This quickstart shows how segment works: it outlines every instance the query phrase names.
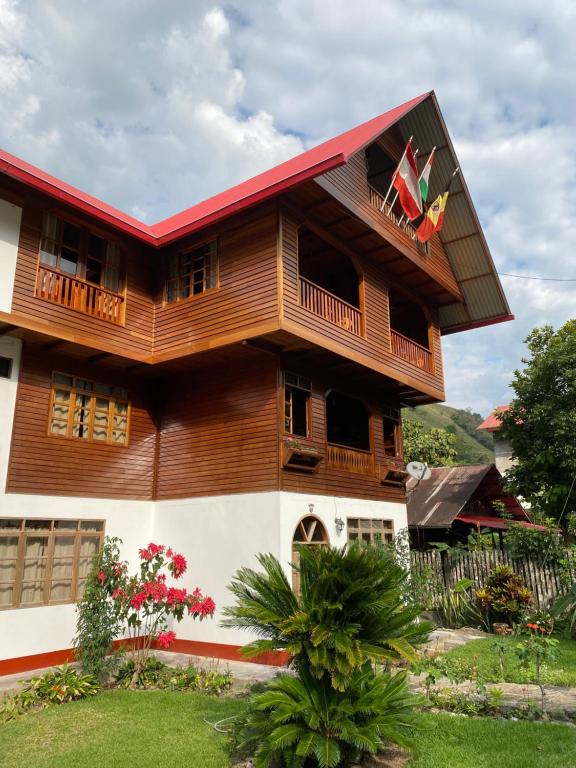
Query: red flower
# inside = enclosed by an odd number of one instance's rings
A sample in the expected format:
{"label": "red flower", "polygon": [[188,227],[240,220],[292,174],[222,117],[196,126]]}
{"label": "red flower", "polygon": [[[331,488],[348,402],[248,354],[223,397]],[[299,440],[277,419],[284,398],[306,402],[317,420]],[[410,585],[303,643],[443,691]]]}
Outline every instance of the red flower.
{"label": "red flower", "polygon": [[166,600],[169,606],[173,606],[178,603],[182,603],[186,600],[187,596],[186,589],[179,589],[172,587],[167,590]]}
{"label": "red flower", "polygon": [[177,554],[173,554],[169,568],[171,572],[176,579],[180,578],[185,572],[187,568],[187,562],[184,556],[176,553]]}
{"label": "red flower", "polygon": [[150,549],[140,549],[139,552],[140,559],[148,561],[152,559],[153,558],[153,554],[148,550]]}
{"label": "red flower", "polygon": [[103,585],[105,583],[106,579],[106,574],[105,572],[101,570],[98,575],[98,580],[100,584],[101,585]]}
{"label": "red flower", "polygon": [[131,606],[137,611],[139,611],[146,600],[147,599],[147,595],[145,591],[141,591],[132,596],[130,602]]}
{"label": "red flower", "polygon": [[122,599],[126,599],[126,595],[125,591],[121,588],[117,588],[117,589],[113,591],[111,595],[112,599],[117,599],[121,598]]}
{"label": "red flower", "polygon": [[530,623],[529,624],[528,622],[527,627],[534,630],[539,630],[540,628],[538,624]]}
{"label": "red flower", "polygon": [[159,634],[156,642],[158,647],[163,648],[169,648],[172,644],[176,638],[176,633],[171,631],[167,631]]}

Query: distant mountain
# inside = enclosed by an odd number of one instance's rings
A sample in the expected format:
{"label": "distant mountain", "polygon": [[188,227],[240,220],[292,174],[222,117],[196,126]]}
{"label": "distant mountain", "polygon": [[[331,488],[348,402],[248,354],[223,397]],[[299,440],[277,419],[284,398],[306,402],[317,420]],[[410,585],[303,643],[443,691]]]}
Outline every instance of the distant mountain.
{"label": "distant mountain", "polygon": [[457,453],[455,459],[455,464],[464,465],[485,464],[494,462],[494,454],[492,437],[489,433],[476,431],[476,427],[483,421],[483,417],[469,409],[464,410],[438,404],[419,406],[413,409],[403,409],[402,415],[404,419],[421,422],[428,429],[433,427],[445,429],[455,435],[457,439],[456,445]]}

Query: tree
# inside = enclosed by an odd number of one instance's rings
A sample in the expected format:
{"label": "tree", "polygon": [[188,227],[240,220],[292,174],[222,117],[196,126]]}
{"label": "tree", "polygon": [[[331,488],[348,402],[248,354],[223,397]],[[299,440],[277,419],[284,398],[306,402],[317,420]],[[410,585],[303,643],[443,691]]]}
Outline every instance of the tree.
{"label": "tree", "polygon": [[415,461],[421,461],[430,466],[450,466],[456,454],[456,436],[444,429],[436,428],[426,429],[422,423],[405,420],[403,424],[404,457],[406,462]]}
{"label": "tree", "polygon": [[557,331],[548,325],[533,330],[526,340],[530,356],[522,360],[525,368],[515,371],[512,385],[515,395],[509,411],[499,414],[502,422],[502,437],[510,442],[516,465],[506,474],[511,491],[527,500],[536,508],[558,521],[568,499],[563,522],[564,526],[571,512],[576,506],[576,494],[567,499],[576,471],[576,320],[570,320]]}

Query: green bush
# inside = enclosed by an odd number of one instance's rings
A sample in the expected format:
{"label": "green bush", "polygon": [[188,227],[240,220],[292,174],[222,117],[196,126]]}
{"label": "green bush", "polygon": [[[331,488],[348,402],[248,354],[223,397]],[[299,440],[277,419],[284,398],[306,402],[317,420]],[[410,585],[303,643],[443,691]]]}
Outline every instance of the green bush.
{"label": "green bush", "polygon": [[571,635],[576,638],[576,583],[575,581],[565,595],[557,599],[553,607],[552,612],[557,619],[565,622]]}
{"label": "green bush", "polygon": [[261,637],[242,649],[249,656],[277,649],[288,651],[296,675],[283,675],[267,686],[264,692],[253,697],[249,712],[233,729],[233,743],[237,754],[255,756],[257,768],[280,766],[290,768],[346,766],[378,751],[386,741],[405,742],[412,723],[411,713],[414,700],[407,691],[405,675],[374,671],[373,666],[416,657],[415,646],[426,639],[431,625],[417,621],[419,607],[405,603],[408,575],[386,548],[354,544],[345,549],[299,547],[300,594],[294,594],[278,560],[271,555],[259,555],[263,573],[245,568],[237,573],[230,587],[237,604],[225,609],[224,626],[247,628]]}
{"label": "green bush", "polygon": [[218,695],[232,687],[233,677],[229,670],[221,671],[216,667],[205,669],[190,665],[186,667],[170,667],[153,656],[149,656],[135,686],[133,682],[135,663],[133,659],[126,661],[117,672],[115,680],[118,687],[126,688],[133,687],[145,689],[166,689],[176,691],[196,691],[214,695]]}
{"label": "green bush", "polygon": [[77,620],[76,635],[74,639],[75,655],[84,673],[89,674],[102,683],[113,673],[118,664],[118,657],[112,654],[113,642],[121,633],[122,621],[120,605],[111,598],[111,587],[119,578],[121,539],[107,537],[100,552],[93,559],[87,578],[83,595],[77,606]]}
{"label": "green bush", "polygon": [[438,610],[442,627],[454,629],[465,627],[475,627],[486,628],[486,621],[485,616],[476,603],[471,592],[473,581],[469,579],[462,579],[456,583],[452,589],[445,592],[441,595],[438,606]]}
{"label": "green bush", "polygon": [[119,687],[155,688],[159,687],[165,672],[168,668],[165,664],[153,656],[149,656],[146,660],[142,669],[135,683],[133,681],[136,665],[134,659],[129,659],[122,664],[115,675],[115,684]]}
{"label": "green bush", "polygon": [[374,673],[369,664],[352,674],[345,693],[335,690],[327,677],[321,682],[302,669],[299,677],[283,674],[268,686],[266,691],[254,697],[250,710],[237,724],[233,732],[233,751],[237,754],[254,757],[259,768],[282,765],[292,768],[311,764],[310,759],[321,768],[349,765],[358,761],[366,754],[374,754],[389,741],[406,745],[413,725],[412,709],[415,699],[407,694],[405,674]]}
{"label": "green bush", "polygon": [[523,579],[507,566],[502,565],[494,568],[488,577],[485,586],[476,591],[476,599],[486,612],[488,626],[495,622],[516,623],[521,620],[523,614],[531,603],[532,593],[525,585]]}

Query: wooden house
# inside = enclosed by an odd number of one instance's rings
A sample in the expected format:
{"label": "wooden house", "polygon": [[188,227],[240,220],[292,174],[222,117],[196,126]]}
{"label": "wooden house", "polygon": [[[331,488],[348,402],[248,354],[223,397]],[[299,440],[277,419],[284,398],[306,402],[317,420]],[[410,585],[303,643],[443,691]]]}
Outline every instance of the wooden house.
{"label": "wooden house", "polygon": [[[407,524],[400,408],[444,399],[441,336],[512,318],[462,175],[452,185],[442,231],[422,246],[396,204],[383,204],[391,176],[411,135],[423,159],[435,145],[436,158],[431,177],[431,199],[443,190],[458,162],[433,92],[426,93],[239,185],[150,227],[7,153],[0,152],[0,657],[0,673],[41,666],[65,659],[74,633],[75,607],[92,556],[106,534],[121,537],[127,558],[151,540],[174,546],[189,558],[191,577],[222,605],[229,601],[226,586],[237,567],[254,564],[256,552],[273,552],[289,568],[295,542],[344,544],[348,539],[389,539]],[[219,627],[217,620],[200,625],[184,621],[178,628],[177,649],[232,658],[247,637]]]}

